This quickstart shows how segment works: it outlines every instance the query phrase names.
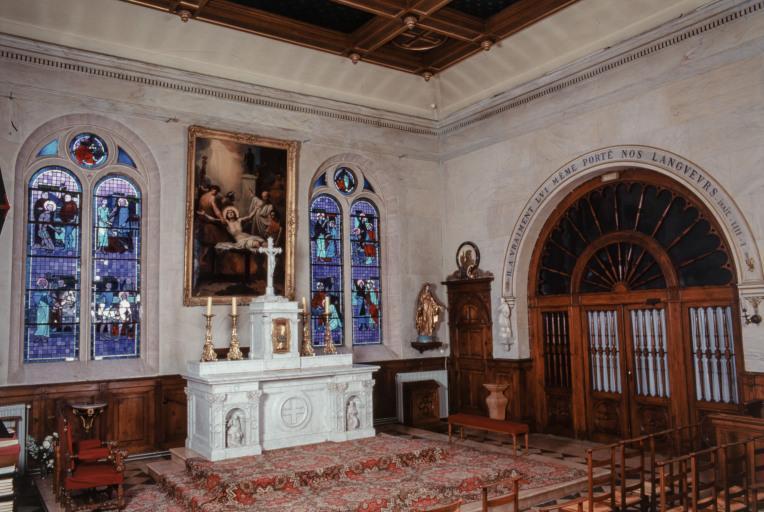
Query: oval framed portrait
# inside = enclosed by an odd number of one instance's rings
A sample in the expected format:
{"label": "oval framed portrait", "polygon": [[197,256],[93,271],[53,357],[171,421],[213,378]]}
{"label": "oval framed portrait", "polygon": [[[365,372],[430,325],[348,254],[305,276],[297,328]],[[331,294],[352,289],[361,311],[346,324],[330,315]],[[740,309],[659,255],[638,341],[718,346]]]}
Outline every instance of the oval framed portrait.
{"label": "oval framed portrait", "polygon": [[469,275],[473,273],[475,269],[479,268],[480,258],[480,252],[476,244],[470,241],[466,241],[459,245],[456,254],[456,264],[462,275]]}

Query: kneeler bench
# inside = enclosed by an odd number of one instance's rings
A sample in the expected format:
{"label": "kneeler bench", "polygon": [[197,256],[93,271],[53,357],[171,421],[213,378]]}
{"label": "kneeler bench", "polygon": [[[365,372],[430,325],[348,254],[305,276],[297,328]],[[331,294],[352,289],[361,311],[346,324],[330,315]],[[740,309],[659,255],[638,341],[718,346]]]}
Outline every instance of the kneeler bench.
{"label": "kneeler bench", "polygon": [[453,414],[448,417],[448,426],[449,442],[451,442],[453,425],[460,427],[460,438],[464,439],[464,427],[491,432],[508,434],[512,436],[513,444],[513,454],[517,456],[517,435],[525,435],[525,450],[527,455],[528,451],[529,429],[528,424],[501,420],[496,420],[486,417],[461,413]]}

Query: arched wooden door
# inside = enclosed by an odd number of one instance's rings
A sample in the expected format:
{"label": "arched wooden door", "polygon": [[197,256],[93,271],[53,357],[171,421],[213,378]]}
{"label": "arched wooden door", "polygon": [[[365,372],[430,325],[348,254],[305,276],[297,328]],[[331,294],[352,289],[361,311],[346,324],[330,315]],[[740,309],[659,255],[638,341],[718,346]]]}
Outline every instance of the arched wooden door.
{"label": "arched wooden door", "polygon": [[704,206],[689,191],[665,177],[649,171],[632,169],[621,171],[615,180],[594,179],[578,188],[561,203],[545,225],[534,252],[529,288],[534,375],[540,392],[536,413],[538,424],[548,431],[606,441],[688,423],[711,411],[738,411],[742,362],[736,290],[734,263],[719,227]]}

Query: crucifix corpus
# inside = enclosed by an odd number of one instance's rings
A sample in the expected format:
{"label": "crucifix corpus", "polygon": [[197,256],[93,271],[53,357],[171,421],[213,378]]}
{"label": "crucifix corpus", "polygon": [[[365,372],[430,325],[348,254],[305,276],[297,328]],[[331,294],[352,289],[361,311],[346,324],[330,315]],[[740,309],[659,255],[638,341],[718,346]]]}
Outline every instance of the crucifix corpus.
{"label": "crucifix corpus", "polygon": [[273,246],[273,241],[272,237],[268,237],[267,242],[267,248],[261,247],[257,249],[258,253],[267,255],[267,283],[265,295],[268,296],[275,296],[275,291],[273,285],[273,275],[276,264],[276,255],[281,254],[282,253],[282,249]]}

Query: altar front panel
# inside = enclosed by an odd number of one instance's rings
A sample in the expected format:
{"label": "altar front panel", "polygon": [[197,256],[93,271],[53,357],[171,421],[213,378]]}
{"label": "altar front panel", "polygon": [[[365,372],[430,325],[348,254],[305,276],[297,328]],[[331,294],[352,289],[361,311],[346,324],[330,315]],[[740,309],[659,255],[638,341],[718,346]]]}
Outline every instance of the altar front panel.
{"label": "altar front panel", "polygon": [[343,367],[229,374],[222,373],[205,376],[188,375],[188,434],[186,446],[210,460],[219,460],[261,453],[263,449],[275,449],[329,441],[341,441],[374,436],[372,396],[373,381],[371,373],[379,367],[360,365]]}

